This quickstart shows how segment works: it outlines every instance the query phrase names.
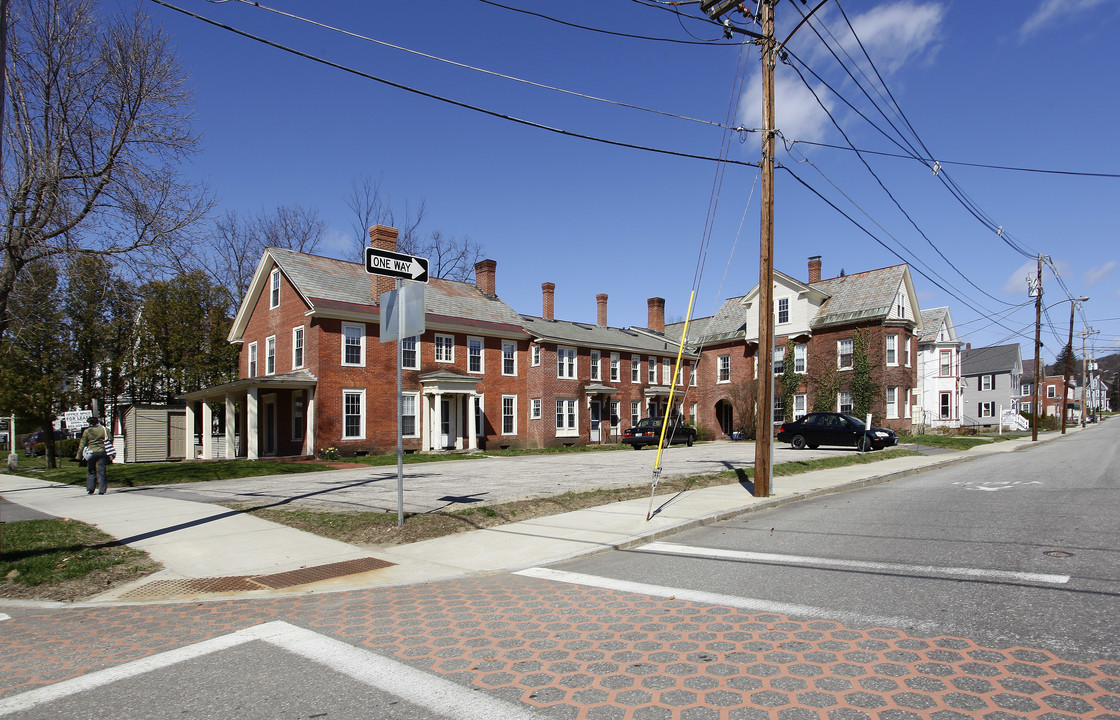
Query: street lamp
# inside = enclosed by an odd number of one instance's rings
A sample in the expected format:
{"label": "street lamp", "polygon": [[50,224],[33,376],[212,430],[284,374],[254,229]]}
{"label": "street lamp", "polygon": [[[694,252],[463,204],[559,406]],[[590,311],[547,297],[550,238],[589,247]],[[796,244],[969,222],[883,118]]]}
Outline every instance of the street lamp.
{"label": "street lamp", "polygon": [[[1078,303],[1083,303],[1089,300],[1088,295],[1076,298],[1072,298],[1055,303],[1052,307],[1065,302],[1071,302],[1070,314],[1069,337],[1067,348],[1068,349],[1065,366],[1064,380],[1062,388],[1063,394],[1062,410],[1061,433],[1066,434],[1066,424],[1068,412],[1068,399],[1069,393],[1068,388],[1071,370],[1070,365],[1071,361],[1074,314]],[[1081,410],[1083,417],[1085,410],[1083,406]]]}

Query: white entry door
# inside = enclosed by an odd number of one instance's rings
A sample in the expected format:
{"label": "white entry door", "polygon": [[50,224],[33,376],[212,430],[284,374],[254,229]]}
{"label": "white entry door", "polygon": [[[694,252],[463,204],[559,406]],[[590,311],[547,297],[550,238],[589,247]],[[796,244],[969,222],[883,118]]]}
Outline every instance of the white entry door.
{"label": "white entry door", "polygon": [[440,398],[441,405],[440,414],[441,418],[440,437],[440,448],[443,449],[452,445],[452,401],[448,398]]}
{"label": "white entry door", "polygon": [[601,405],[600,401],[594,400],[590,402],[590,442],[600,442],[601,432],[600,428],[601,424]]}

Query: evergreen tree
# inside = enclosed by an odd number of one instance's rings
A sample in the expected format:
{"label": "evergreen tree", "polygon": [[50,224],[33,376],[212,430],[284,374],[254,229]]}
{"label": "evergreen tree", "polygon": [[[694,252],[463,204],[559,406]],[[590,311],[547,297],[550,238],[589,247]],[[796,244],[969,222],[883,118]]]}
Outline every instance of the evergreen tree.
{"label": "evergreen tree", "polygon": [[1058,354],[1053,365],[1049,366],[1046,374],[1053,375],[1064,375],[1066,371],[1066,363],[1069,362],[1071,376],[1076,376],[1081,366],[1081,360],[1078,358],[1071,345],[1066,344]]}

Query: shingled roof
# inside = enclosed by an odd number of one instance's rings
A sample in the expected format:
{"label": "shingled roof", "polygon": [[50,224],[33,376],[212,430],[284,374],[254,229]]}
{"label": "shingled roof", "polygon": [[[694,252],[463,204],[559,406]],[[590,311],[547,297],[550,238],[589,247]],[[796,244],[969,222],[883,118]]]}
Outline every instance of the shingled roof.
{"label": "shingled roof", "polygon": [[822,307],[820,313],[810,322],[813,329],[827,326],[888,317],[904,281],[907,270],[907,265],[898,265],[885,268],[847,275],[812,283],[810,287],[827,293],[830,297]]}
{"label": "shingled roof", "polygon": [[949,318],[949,307],[940,307],[921,311],[922,331],[919,336],[919,343],[929,343],[936,342],[941,329],[945,325]]}
{"label": "shingled roof", "polygon": [[966,349],[961,353],[961,372],[962,376],[993,374],[1008,372],[1022,371],[1021,349],[1018,343],[1000,346]]}
{"label": "shingled roof", "polygon": [[624,352],[651,353],[663,354],[667,352],[675,353],[678,347],[676,342],[649,331],[638,331],[570,321],[548,320],[538,316],[520,315],[522,327],[532,336],[539,340]]}

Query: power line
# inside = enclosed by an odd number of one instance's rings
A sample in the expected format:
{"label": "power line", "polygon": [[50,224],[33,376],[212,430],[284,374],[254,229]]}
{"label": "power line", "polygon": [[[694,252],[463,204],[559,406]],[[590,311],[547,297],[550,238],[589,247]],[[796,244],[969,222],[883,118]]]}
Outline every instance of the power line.
{"label": "power line", "polygon": [[707,156],[640,145],[570,131],[480,107],[415,88],[380,77],[295,49],[183,9],[162,0],[149,0],[154,3],[222,29],[302,58],[404,91],[517,124],[573,138],[586,140],[612,146],[632,149],[677,157],[744,166],[757,167],[759,163]]}

